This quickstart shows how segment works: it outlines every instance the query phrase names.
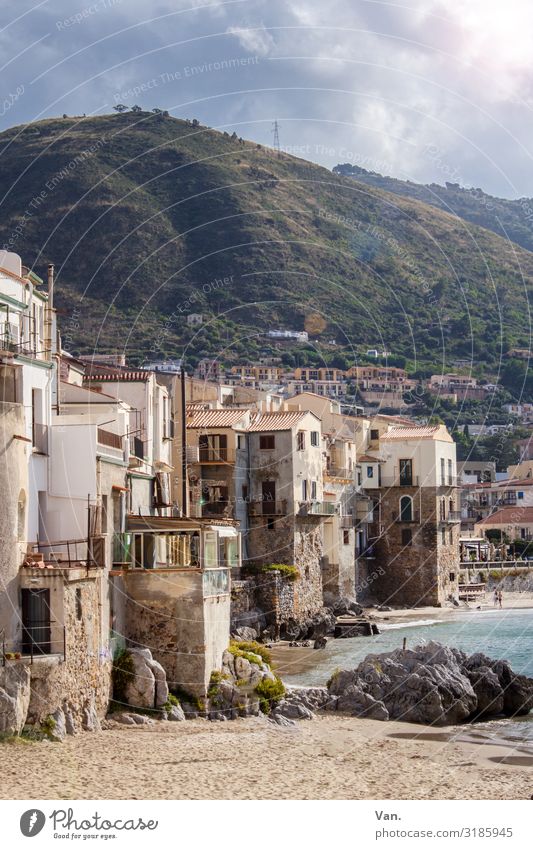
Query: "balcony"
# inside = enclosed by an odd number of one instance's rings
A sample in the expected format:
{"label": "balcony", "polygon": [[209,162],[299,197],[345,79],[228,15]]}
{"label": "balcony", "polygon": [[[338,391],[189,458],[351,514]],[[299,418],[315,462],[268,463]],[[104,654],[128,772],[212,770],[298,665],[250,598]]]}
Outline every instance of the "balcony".
{"label": "balcony", "polygon": [[218,464],[235,463],[235,451],[227,448],[206,448],[200,447],[198,461],[201,464]]}
{"label": "balcony", "polygon": [[347,530],[354,528],[354,517],[351,515],[348,515],[340,517],[340,528]]}
{"label": "balcony", "polygon": [[[395,475],[391,477],[382,477],[381,482],[381,487],[385,488],[400,487],[417,487],[420,485],[418,476],[410,475]],[[422,485],[426,485],[426,481],[422,481]]]}
{"label": "balcony", "polygon": [[287,515],[287,500],[285,499],[279,501],[271,500],[250,501],[248,504],[249,517],[268,516],[280,516]]}
{"label": "balcony", "polygon": [[135,459],[141,462],[143,461],[145,456],[144,447],[144,443],[141,438],[133,435],[130,439],[130,454],[131,458]]}
{"label": "balcony", "polygon": [[327,467],[324,471],[324,476],[330,478],[335,478],[352,481],[354,478],[354,469],[350,469],[332,465]]}
{"label": "balcony", "polygon": [[338,506],[335,502],[313,501],[307,502],[299,502],[299,508],[298,515],[303,516],[316,516],[318,517],[322,516],[326,517],[335,515],[337,512]]}
{"label": "balcony", "polygon": [[201,517],[204,518],[215,517],[230,518],[234,518],[234,511],[232,503],[228,501],[219,501],[217,502],[206,502],[201,505]]}
{"label": "balcony", "polygon": [[97,429],[97,449],[98,451],[116,459],[124,460],[123,436],[99,427]]}
{"label": "balcony", "polygon": [[460,523],[462,519],[461,511],[454,511],[451,510],[446,513],[444,517],[441,517],[440,521],[450,523]]}

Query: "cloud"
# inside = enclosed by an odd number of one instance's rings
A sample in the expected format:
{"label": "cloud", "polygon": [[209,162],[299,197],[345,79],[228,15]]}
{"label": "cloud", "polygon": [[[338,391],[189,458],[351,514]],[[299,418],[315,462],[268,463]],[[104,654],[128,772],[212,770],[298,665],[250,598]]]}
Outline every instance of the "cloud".
{"label": "cloud", "polygon": [[[528,133],[533,86],[529,57],[533,51],[533,10],[525,0],[459,0],[451,4],[438,0],[410,0],[409,6],[361,0],[334,0],[322,5],[313,0],[238,0],[161,2],[148,8],[141,0],[96,0],[74,10],[69,0],[37,6],[21,18],[19,8],[12,12],[14,22],[0,32],[5,96],[24,90],[0,115],[0,128],[50,115],[110,111],[118,93],[139,92],[129,103],[166,108],[178,117],[193,117],[264,143],[271,143],[272,121],[278,118],[282,145],[290,149],[306,146],[310,158],[330,167],[350,157],[372,169],[417,181],[444,182],[447,174],[458,174],[458,181],[509,197],[533,195],[533,173]],[[222,61],[257,57],[251,64]],[[439,159],[427,155],[428,148],[439,150]]]}

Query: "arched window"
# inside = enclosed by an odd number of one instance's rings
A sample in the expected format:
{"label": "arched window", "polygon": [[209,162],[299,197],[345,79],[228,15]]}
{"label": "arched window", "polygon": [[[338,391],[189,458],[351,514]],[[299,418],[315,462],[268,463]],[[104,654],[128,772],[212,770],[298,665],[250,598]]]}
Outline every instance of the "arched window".
{"label": "arched window", "polygon": [[449,513],[452,513],[454,510],[454,502],[453,498],[450,497],[449,500]]}
{"label": "arched window", "polygon": [[400,499],[400,521],[413,521],[413,499],[409,496],[402,496]]}
{"label": "arched window", "polygon": [[26,509],[26,495],[24,490],[21,490],[19,494],[18,501],[17,526],[17,536],[19,542],[25,542],[25,531]]}
{"label": "arched window", "polygon": [[440,521],[444,521],[446,517],[446,501],[444,497],[440,501]]}

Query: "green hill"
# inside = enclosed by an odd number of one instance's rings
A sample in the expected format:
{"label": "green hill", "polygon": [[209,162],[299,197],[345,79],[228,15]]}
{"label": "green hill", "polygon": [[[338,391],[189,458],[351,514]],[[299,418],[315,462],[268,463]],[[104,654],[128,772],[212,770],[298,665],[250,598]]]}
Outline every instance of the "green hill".
{"label": "green hill", "polygon": [[345,164],[334,167],[334,173],[353,178],[360,182],[373,187],[383,189],[394,194],[419,200],[456,216],[466,221],[488,229],[528,250],[533,251],[533,199],[525,197],[512,200],[495,197],[485,193],[481,188],[464,188],[457,183],[447,182],[443,185],[435,184],[420,184],[410,181],[405,181],[372,172],[355,165]]}
{"label": "green hill", "polygon": [[[275,350],[262,334],[271,328],[312,329],[311,345],[288,352],[285,361],[350,363],[369,347],[382,346],[415,368],[450,367],[454,360],[471,358],[494,371],[500,359],[501,346],[529,345],[528,295],[533,278],[533,255],[490,232],[413,199],[400,197],[332,173],[316,165],[192,123],[150,113],[46,120],[0,133],[1,241],[43,276],[48,262],[56,263],[57,295],[64,345],[74,352],[120,350],[135,358],[185,354],[191,363],[203,354],[242,360]],[[200,328],[187,327],[186,315],[201,312],[206,320]]]}

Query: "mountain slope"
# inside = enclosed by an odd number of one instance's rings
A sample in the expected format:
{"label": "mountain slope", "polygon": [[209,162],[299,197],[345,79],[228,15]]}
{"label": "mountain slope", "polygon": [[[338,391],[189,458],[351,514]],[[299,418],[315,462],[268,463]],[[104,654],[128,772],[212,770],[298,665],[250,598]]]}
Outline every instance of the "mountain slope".
{"label": "mountain slope", "polygon": [[332,171],[340,175],[353,178],[366,185],[385,190],[394,194],[418,200],[454,215],[466,221],[491,230],[496,234],[512,241],[528,250],[533,251],[533,199],[525,197],[514,200],[498,198],[487,194],[479,188],[464,188],[456,183],[446,182],[444,186],[434,183],[425,185],[385,176],[375,172],[368,171],[355,165],[344,164],[336,166]]}
{"label": "mountain slope", "polygon": [[[202,353],[243,359],[272,349],[260,334],[269,329],[314,327],[313,345],[299,356],[302,361],[329,359],[349,363],[360,350],[380,345],[419,368],[468,357],[496,368],[503,345],[529,345],[528,295],[533,279],[533,255],[484,230],[414,200],[397,196],[337,175],[315,165],[203,127],[160,115],[128,113],[94,118],[48,120],[0,133],[0,244],[19,253],[41,275],[50,261],[57,265],[57,294],[64,344],[74,352],[116,349],[136,357],[184,354],[193,363]],[[186,326],[188,313],[202,313],[206,320],[200,329]]]}

